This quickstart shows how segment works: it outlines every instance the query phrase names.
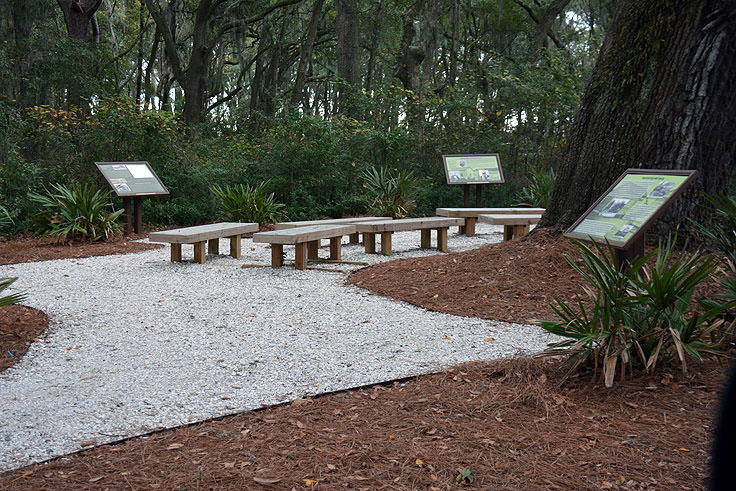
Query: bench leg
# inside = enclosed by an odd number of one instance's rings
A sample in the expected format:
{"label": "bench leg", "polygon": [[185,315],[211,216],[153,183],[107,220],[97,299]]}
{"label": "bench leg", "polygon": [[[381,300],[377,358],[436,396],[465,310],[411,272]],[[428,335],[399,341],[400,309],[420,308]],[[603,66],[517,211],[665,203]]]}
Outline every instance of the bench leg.
{"label": "bench leg", "polygon": [[308,258],[314,260],[318,259],[318,252],[320,245],[320,240],[312,240],[314,241],[309,241],[307,244]]}
{"label": "bench leg", "polygon": [[171,262],[181,262],[182,260],[182,244],[178,243],[171,243]]}
{"label": "bench leg", "polygon": [[512,238],[518,238],[523,236],[527,234],[529,231],[530,226],[528,224],[526,225],[513,225],[512,228]]}
{"label": "bench leg", "polygon": [[363,232],[363,240],[365,249],[365,253],[370,253],[372,254],[376,252],[375,233]]}
{"label": "bench leg", "polygon": [[381,253],[384,255],[392,255],[392,238],[393,232],[381,232]]}
{"label": "bench leg", "polygon": [[442,227],[437,229],[437,247],[440,252],[448,252],[448,227]]}
{"label": "bench leg", "polygon": [[466,231],[466,226],[463,224],[458,227],[458,235],[464,235]]}
{"label": "bench leg", "polygon": [[194,262],[201,264],[204,264],[206,260],[205,247],[205,241],[194,242]]}
{"label": "bench leg", "polygon": [[360,243],[359,242],[359,233],[349,234],[349,243],[354,244]]}
{"label": "bench leg", "polygon": [[218,255],[219,253],[219,238],[214,238],[216,239],[209,239],[207,242],[207,253],[210,254]]}
{"label": "bench leg", "polygon": [[307,262],[307,244],[303,243],[296,244],[295,263],[295,268],[298,270],[305,270]]}
{"label": "bench leg", "polygon": [[466,217],[465,220],[465,235],[469,237],[471,237],[475,235],[475,230],[477,221],[477,217]]}
{"label": "bench leg", "polygon": [[272,268],[277,268],[283,266],[283,244],[271,244],[271,258]]}
{"label": "bench leg", "polygon": [[341,260],[341,254],[342,236],[330,238],[330,260]]}
{"label": "bench leg", "polygon": [[237,235],[229,237],[230,241],[230,256],[237,259],[241,258],[241,235]]}
{"label": "bench leg", "polygon": [[431,229],[421,229],[421,241],[420,246],[422,249],[426,249],[431,248]]}

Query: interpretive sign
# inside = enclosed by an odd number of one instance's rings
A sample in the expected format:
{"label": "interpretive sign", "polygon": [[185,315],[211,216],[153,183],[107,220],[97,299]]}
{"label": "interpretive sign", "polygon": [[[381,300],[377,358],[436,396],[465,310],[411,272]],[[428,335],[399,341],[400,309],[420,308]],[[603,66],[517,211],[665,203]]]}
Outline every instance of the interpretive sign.
{"label": "interpretive sign", "polygon": [[695,177],[697,170],[670,171],[641,169],[628,169],[568,230],[564,236],[600,242],[608,241],[614,248],[625,249],[632,243],[638,240],[649,226],[686,187]]}
{"label": "interpretive sign", "polygon": [[503,175],[498,154],[484,154],[472,155],[458,154],[456,155],[443,155],[444,165],[448,184],[473,184],[504,183]]}
{"label": "interpretive sign", "polygon": [[147,162],[95,162],[95,164],[118,196],[122,197],[156,195],[169,195],[168,191]]}

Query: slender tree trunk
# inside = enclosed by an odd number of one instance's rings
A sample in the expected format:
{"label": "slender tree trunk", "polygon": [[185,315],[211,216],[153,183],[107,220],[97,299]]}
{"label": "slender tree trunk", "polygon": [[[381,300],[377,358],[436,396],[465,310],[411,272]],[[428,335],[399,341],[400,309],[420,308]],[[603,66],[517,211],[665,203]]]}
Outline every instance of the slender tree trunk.
{"label": "slender tree trunk", "polygon": [[143,74],[143,35],[142,35],[144,28],[144,11],[142,5],[139,14],[139,29],[140,37],[138,45],[137,58],[136,88],[135,100],[137,108],[140,108],[142,96]]}
{"label": "slender tree trunk", "polygon": [[324,0],[315,0],[312,10],[312,15],[308,24],[306,32],[300,48],[299,57],[299,61],[296,74],[296,79],[292,96],[289,104],[297,107],[302,99],[306,77],[307,68],[311,59],[313,48],[317,33],[318,22],[321,16]]}
{"label": "slender tree trunk", "polygon": [[727,191],[736,158],[736,139],[731,135],[736,119],[736,14],[729,0],[700,0],[689,2],[670,2],[627,0],[621,2],[584,95],[581,106],[570,132],[548,209],[540,225],[565,230],[627,167],[665,169],[697,169],[700,177],[655,226],[654,233],[663,234],[679,224],[683,225],[682,237],[689,234],[687,216],[696,216],[703,224],[711,220],[706,208],[696,207],[696,198],[704,193]]}

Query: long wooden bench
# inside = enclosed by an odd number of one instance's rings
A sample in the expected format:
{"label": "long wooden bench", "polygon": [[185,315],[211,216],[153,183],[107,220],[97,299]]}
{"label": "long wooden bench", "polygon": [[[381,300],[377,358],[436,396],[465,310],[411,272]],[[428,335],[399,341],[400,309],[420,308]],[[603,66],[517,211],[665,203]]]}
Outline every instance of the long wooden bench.
{"label": "long wooden bench", "polygon": [[303,227],[298,227],[257,233],[252,236],[254,242],[271,244],[272,268],[283,267],[283,245],[296,245],[295,262],[296,269],[302,270],[306,268],[307,259],[318,259],[319,240],[324,239],[330,239],[330,260],[341,260],[341,252],[342,236],[356,233],[355,224],[344,224],[342,225],[315,225]]}
{"label": "long wooden bench", "polygon": [[[310,220],[304,221],[282,222],[274,224],[275,230],[279,230],[300,227],[316,225],[337,225],[350,224],[368,221],[391,220],[391,217],[381,217],[367,216],[365,217],[354,217],[334,219]],[[359,243],[359,235],[357,232],[349,235],[349,239],[350,243]]]}
{"label": "long wooden bench", "polygon": [[354,224],[356,231],[362,233],[366,253],[376,253],[375,239],[376,233],[381,235],[381,254],[392,255],[392,234],[397,231],[404,231],[421,230],[421,248],[431,248],[431,230],[437,230],[437,249],[442,252],[447,252],[447,231],[450,226],[460,226],[464,220],[458,218],[436,217],[425,217],[421,218],[398,219],[387,221],[371,221]]}
{"label": "long wooden bench", "polygon": [[436,208],[436,215],[441,216],[464,218],[464,224],[459,227],[458,233],[467,235],[468,237],[475,235],[475,228],[479,215],[484,214],[537,214],[541,215],[545,212],[544,208],[519,207],[517,208]]}
{"label": "long wooden bench", "polygon": [[171,262],[182,262],[182,244],[194,244],[194,262],[204,264],[206,257],[204,243],[208,243],[207,252],[214,254],[219,254],[219,239],[225,237],[230,239],[230,255],[235,258],[241,258],[241,236],[246,233],[257,232],[259,228],[258,223],[242,223],[224,222],[155,232],[149,233],[149,240],[155,242],[166,242],[171,244]]}
{"label": "long wooden bench", "polygon": [[520,214],[516,215],[510,214],[480,214],[479,218],[481,222],[491,224],[504,226],[504,242],[522,236],[529,232],[531,224],[535,224],[539,222],[541,218],[542,214]]}

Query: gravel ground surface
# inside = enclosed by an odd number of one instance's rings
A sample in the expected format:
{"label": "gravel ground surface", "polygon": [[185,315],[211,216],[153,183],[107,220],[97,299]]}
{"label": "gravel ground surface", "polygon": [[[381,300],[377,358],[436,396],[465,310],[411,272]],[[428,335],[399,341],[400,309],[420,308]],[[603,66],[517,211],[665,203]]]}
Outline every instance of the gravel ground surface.
{"label": "gravel ground surface", "polygon": [[[22,362],[0,374],[0,470],[12,469],[97,445],[157,430],[292,400],[296,398],[431,372],[469,360],[486,360],[542,350],[553,339],[537,327],[497,322],[431,312],[344,284],[346,273],[362,266],[326,264],[317,266],[345,271],[296,271],[289,263],[283,268],[241,266],[270,263],[270,249],[244,238],[242,259],[208,255],[206,265],[169,262],[169,248],[135,254],[52,261],[0,266],[0,276],[19,276],[15,286],[30,294],[24,304],[45,311],[52,320],[45,338],[33,344]],[[366,255],[361,245],[343,243],[343,260],[369,262],[437,254],[437,250],[419,250],[419,231],[393,234],[394,256]],[[476,237],[457,236],[452,229],[448,240],[450,251],[466,250],[502,240],[501,228],[479,223]],[[184,260],[192,260],[192,246],[183,246]],[[220,254],[229,253],[229,241],[221,240]],[[287,259],[293,259],[293,247],[286,246]]]}

